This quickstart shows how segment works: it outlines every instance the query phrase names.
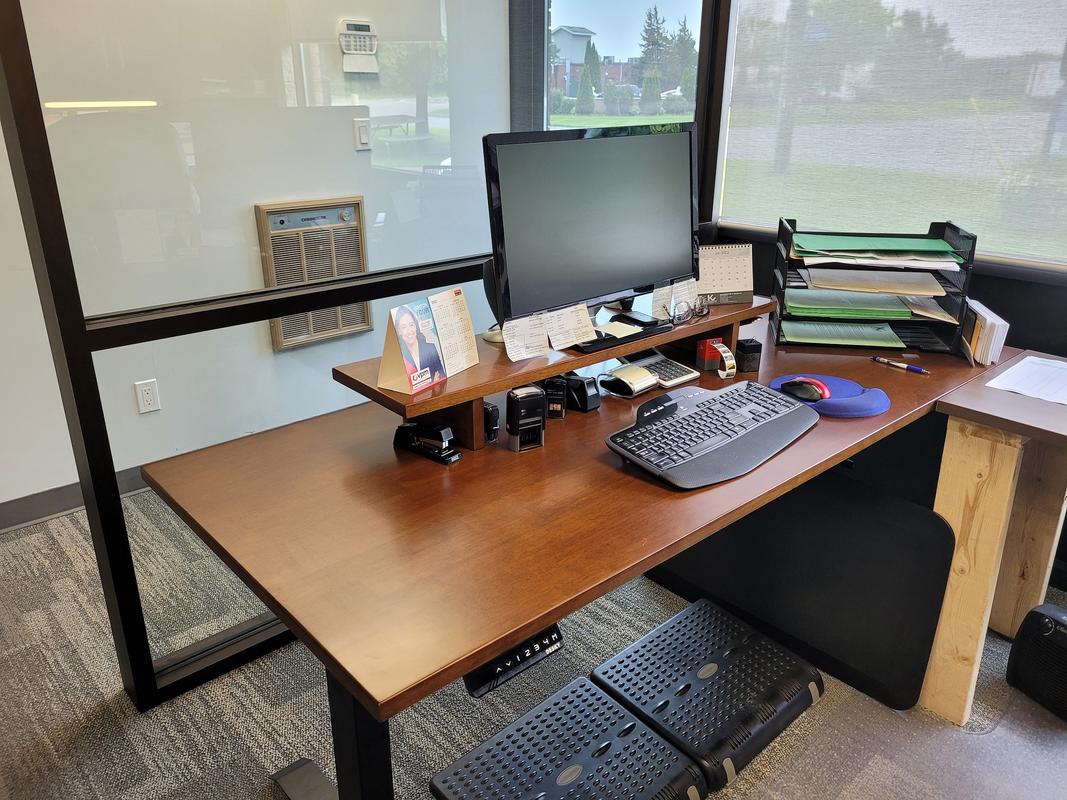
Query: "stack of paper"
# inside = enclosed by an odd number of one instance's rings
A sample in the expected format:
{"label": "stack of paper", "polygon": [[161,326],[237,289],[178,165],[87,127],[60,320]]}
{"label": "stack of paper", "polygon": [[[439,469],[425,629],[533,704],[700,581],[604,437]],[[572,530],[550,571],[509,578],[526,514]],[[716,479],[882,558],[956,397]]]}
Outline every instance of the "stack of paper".
{"label": "stack of paper", "polygon": [[902,348],[906,347],[887,322],[899,320],[936,321],[954,323],[958,321],[946,308],[959,308],[959,298],[949,295],[940,273],[958,272],[967,261],[947,241],[925,236],[797,233],[793,236],[790,257],[806,288],[785,288],[783,300],[784,312],[795,319],[782,322],[782,338],[794,342]]}
{"label": "stack of paper", "polygon": [[947,293],[934,276],[928,273],[902,272],[824,268],[811,268],[806,270],[809,287],[908,296],[942,296]]}
{"label": "stack of paper", "polygon": [[822,322],[783,320],[780,325],[785,341],[792,343],[823,344],[894,348],[902,349],[906,346],[886,323]]}
{"label": "stack of paper", "polygon": [[963,259],[945,240],[922,237],[894,236],[849,236],[834,234],[797,233],[794,237],[791,256],[801,259],[807,267],[829,264],[849,264],[890,268],[958,271]]}
{"label": "stack of paper", "polygon": [[787,311],[798,316],[849,319],[883,320],[890,319],[910,319],[913,314],[898,295],[836,290],[810,289],[785,289],[785,303]]}
{"label": "stack of paper", "polygon": [[993,364],[999,360],[1010,325],[978,301],[972,299],[968,301],[969,307],[964,317],[963,328],[963,340],[973,356],[974,360],[983,365]]}

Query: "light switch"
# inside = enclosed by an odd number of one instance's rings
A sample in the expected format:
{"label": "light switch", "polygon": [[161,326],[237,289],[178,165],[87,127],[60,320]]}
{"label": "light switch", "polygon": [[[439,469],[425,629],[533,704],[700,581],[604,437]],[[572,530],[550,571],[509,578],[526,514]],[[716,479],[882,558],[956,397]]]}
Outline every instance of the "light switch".
{"label": "light switch", "polygon": [[354,118],[353,122],[354,146],[356,151],[371,150],[370,135],[370,122],[369,118]]}

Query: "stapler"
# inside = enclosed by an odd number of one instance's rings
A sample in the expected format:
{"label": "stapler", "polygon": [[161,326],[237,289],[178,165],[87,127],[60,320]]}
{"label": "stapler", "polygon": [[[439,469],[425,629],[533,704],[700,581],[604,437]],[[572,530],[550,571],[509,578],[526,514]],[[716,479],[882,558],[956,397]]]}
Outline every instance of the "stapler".
{"label": "stapler", "polygon": [[446,425],[433,425],[415,422],[407,422],[398,426],[394,435],[393,447],[406,449],[442,464],[451,464],[461,458],[461,453],[450,446],[454,437],[450,427]]}

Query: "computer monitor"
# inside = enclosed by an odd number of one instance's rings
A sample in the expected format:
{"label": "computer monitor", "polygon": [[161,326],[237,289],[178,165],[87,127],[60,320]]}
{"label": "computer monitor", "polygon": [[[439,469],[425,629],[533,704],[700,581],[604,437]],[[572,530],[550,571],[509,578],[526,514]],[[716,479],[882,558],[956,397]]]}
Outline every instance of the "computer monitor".
{"label": "computer monitor", "polygon": [[675,280],[693,277],[697,269],[697,222],[694,125],[688,122],[661,125],[496,134],[483,137],[494,265],[486,275],[486,292],[499,322],[583,302],[596,304],[634,297]]}

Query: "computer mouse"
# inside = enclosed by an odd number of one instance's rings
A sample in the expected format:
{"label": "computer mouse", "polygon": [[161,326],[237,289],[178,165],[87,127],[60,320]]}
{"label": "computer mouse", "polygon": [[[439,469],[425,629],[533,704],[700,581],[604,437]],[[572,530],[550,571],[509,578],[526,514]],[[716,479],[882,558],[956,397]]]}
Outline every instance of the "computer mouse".
{"label": "computer mouse", "polygon": [[814,402],[824,399],[823,392],[815,385],[809,381],[801,379],[795,379],[783,383],[779,389],[785,393],[802,401],[809,402]]}

